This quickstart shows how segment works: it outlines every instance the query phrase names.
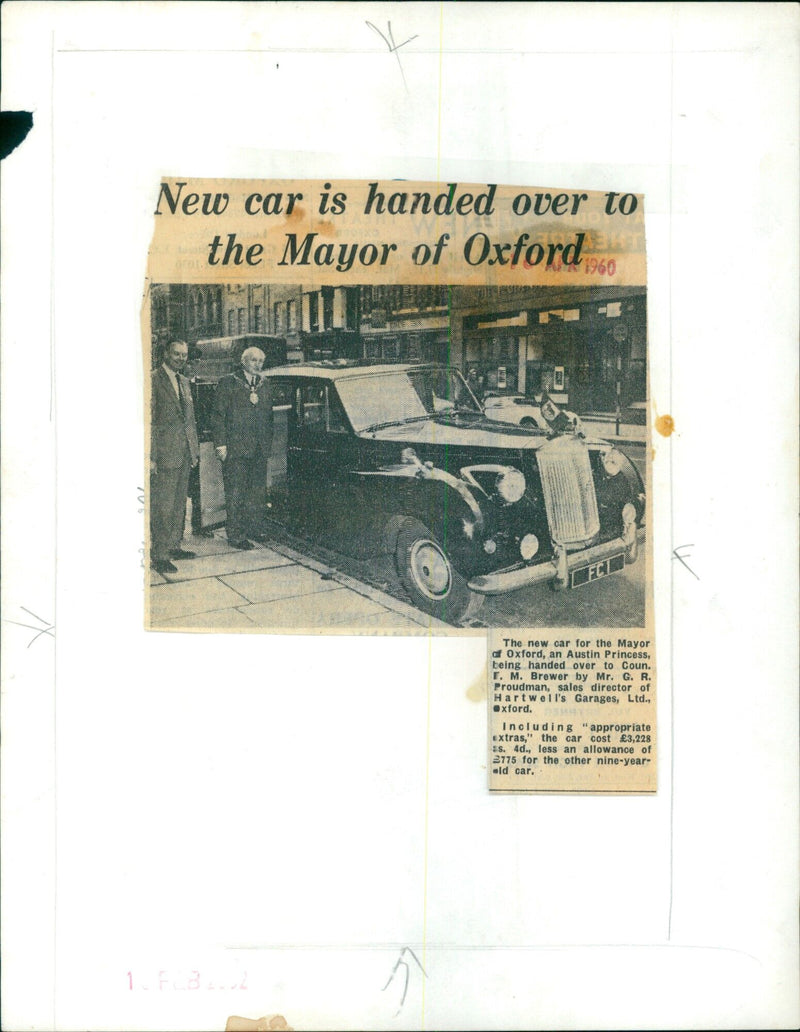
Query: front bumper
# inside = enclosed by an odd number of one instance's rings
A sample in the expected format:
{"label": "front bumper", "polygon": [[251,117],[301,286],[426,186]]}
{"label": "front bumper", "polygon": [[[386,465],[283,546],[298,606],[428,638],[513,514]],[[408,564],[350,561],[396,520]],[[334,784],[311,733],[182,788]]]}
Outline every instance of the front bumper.
{"label": "front bumper", "polygon": [[[556,583],[564,574],[557,561],[553,560],[532,566],[523,564],[488,574],[475,577],[468,584],[469,589],[477,594],[486,595],[499,595],[544,582],[550,581]],[[609,541],[566,555],[566,572],[609,558],[614,555],[629,549],[628,543],[621,536]],[[644,539],[644,528],[638,528],[637,539]]]}

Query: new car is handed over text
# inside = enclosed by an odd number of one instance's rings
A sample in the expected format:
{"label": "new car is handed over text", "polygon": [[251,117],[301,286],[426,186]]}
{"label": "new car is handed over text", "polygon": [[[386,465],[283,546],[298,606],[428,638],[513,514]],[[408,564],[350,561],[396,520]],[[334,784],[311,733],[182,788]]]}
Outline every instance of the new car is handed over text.
{"label": "new car is handed over text", "polygon": [[288,414],[287,504],[306,531],[323,538],[333,547],[364,558],[385,551],[393,557],[399,578],[415,605],[427,613],[456,624],[474,615],[485,596],[510,592],[542,581],[556,589],[575,588],[614,573],[636,560],[645,501],[640,473],[623,453],[603,440],[585,437],[569,420],[554,419],[548,429],[528,429],[491,422],[456,369],[427,365],[360,366],[319,363],[270,369],[267,374]]}

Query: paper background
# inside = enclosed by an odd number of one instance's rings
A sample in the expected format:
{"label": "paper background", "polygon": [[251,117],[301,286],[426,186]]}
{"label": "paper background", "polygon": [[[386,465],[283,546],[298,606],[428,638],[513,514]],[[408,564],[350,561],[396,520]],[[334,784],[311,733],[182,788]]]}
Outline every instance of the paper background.
{"label": "paper background", "polygon": [[[222,1029],[228,1014],[283,1013],[295,1028],[793,1027],[797,1024],[796,801],[797,11],[792,5],[8,4],[3,8],[4,108],[34,110],[33,132],[3,164],[3,1023],[8,1028]],[[163,175],[428,179],[543,184],[646,194],[652,403],[675,417],[676,434],[654,443],[656,621],[659,697],[659,794],[654,798],[488,798],[485,765],[485,705],[467,694],[486,661],[482,640],[312,639],[147,634],[142,630],[141,483],[143,429],[139,315],[157,186]],[[158,982],[159,971],[229,972],[247,970],[247,991],[129,990],[128,970]],[[427,980],[412,972],[403,1009],[397,980],[382,991],[403,945],[423,959]],[[7,621],[33,623],[26,610],[56,625],[56,641]],[[370,28],[391,22],[402,65]],[[670,556],[688,543],[695,577]]]}

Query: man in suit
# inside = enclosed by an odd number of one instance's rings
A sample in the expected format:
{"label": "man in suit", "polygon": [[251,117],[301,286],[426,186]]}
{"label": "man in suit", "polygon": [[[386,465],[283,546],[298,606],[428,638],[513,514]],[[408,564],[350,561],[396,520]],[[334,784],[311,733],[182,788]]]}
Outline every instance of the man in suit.
{"label": "man in suit", "polygon": [[187,494],[190,471],[199,461],[199,445],[189,380],[180,373],[188,359],[188,345],[182,341],[173,341],[166,346],[162,364],[151,375],[151,489],[150,494],[151,566],[159,572],[178,572],[172,560],[194,558],[195,553],[180,549],[185,520]]}
{"label": "man in suit", "polygon": [[223,377],[217,385],[212,416],[212,431],[217,455],[222,463],[227,517],[227,537],[233,547],[245,550],[253,549],[252,541],[262,542],[268,539],[265,533],[265,518],[267,506],[267,469],[273,434],[273,401],[271,383],[260,375],[266,355],[259,348],[249,347],[241,355],[241,368],[236,373]]}

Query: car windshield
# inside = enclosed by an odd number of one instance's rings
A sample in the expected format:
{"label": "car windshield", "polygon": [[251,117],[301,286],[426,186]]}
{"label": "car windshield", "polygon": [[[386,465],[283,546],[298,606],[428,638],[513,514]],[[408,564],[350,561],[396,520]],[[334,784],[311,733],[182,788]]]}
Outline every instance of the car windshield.
{"label": "car windshield", "polygon": [[429,417],[451,414],[480,415],[481,408],[459,372],[453,369],[423,367],[419,368],[337,380],[337,388],[352,425],[357,432]]}

